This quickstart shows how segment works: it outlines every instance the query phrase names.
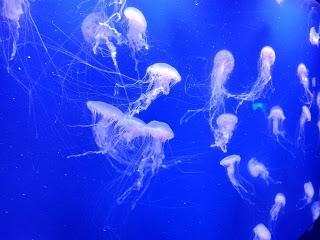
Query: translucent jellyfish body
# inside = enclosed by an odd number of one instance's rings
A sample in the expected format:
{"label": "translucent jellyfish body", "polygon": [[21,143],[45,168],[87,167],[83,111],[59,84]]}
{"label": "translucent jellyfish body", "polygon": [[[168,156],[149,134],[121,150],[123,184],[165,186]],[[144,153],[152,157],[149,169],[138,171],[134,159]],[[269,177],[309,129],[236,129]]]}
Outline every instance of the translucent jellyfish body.
{"label": "translucent jellyfish body", "polygon": [[320,201],[316,201],[311,205],[311,209],[312,217],[313,221],[317,220],[319,218],[320,214]]}
{"label": "translucent jellyfish body", "polygon": [[284,136],[285,132],[283,128],[283,122],[286,118],[282,109],[280,106],[275,106],[271,108],[268,118],[272,125],[272,130],[273,134],[276,138],[278,141],[279,136],[285,137]]}
{"label": "translucent jellyfish body", "polygon": [[306,104],[311,105],[312,103],[313,95],[309,88],[309,84],[308,71],[307,67],[302,63],[300,63],[297,68],[297,74],[299,78],[300,82],[300,83],[303,87],[305,92],[305,99],[302,101]]}
{"label": "translucent jellyfish body", "polygon": [[88,152],[80,155],[86,155],[92,153],[100,153],[106,155],[111,165],[117,172],[121,174],[121,180],[119,190],[117,194],[117,201],[120,205],[128,198],[133,200],[133,206],[140,198],[147,188],[152,178],[163,165],[164,156],[164,144],[174,137],[173,130],[165,123],[156,121],[152,121],[147,124],[139,119],[124,114],[117,108],[107,103],[94,101],[87,101],[87,108],[91,111],[93,120],[92,129],[95,141],[100,150],[96,152]]}
{"label": "translucent jellyfish body", "polygon": [[139,98],[129,106],[129,114],[132,116],[139,113],[144,110],[146,110],[153,101],[161,94],[168,95],[172,86],[181,81],[181,77],[179,73],[175,68],[168,64],[164,63],[157,63],[148,67],[146,73],[145,77],[139,82],[148,84],[148,87],[145,93],[141,94]]}
{"label": "translucent jellyfish body", "polygon": [[263,224],[260,224],[256,225],[253,229],[254,236],[253,240],[271,240],[271,234],[267,227]]}
{"label": "translucent jellyfish body", "polygon": [[274,200],[274,203],[270,211],[270,219],[271,223],[275,223],[277,221],[280,211],[286,204],[286,200],[285,195],[281,193],[277,193]]}
{"label": "translucent jellyfish body", "polygon": [[311,120],[311,115],[310,111],[308,107],[304,105],[303,107],[302,105],[302,110],[300,115],[299,124],[299,132],[297,142],[298,145],[300,145],[304,143],[305,136],[304,131],[305,133],[305,126],[306,122],[310,122]]}
{"label": "translucent jellyfish body", "polygon": [[320,36],[319,32],[316,31],[315,27],[311,27],[310,29],[309,36],[309,40],[311,44],[315,46],[319,46],[319,42]]}
{"label": "translucent jellyfish body", "polygon": [[251,198],[254,193],[251,186],[250,185],[239,173],[238,165],[241,161],[241,157],[238,155],[230,155],[220,160],[220,165],[224,167],[226,169],[228,178],[235,189],[239,194],[241,198],[250,203],[251,203]]}
{"label": "translucent jellyfish body", "polygon": [[249,160],[247,166],[249,172],[251,176],[256,178],[259,177],[265,181],[268,185],[271,181],[271,183],[277,183],[279,182],[275,182],[269,175],[269,172],[265,165],[262,163],[258,161],[254,158],[253,158]]}
{"label": "translucent jellyfish body", "polygon": [[276,57],[276,56],[275,52],[272,47],[268,46],[264,46],[266,47],[263,47],[260,53],[259,64],[259,73],[257,79],[251,88],[251,90],[247,93],[241,94],[235,97],[241,100],[240,104],[245,101],[254,101],[258,99],[264,95],[266,91],[265,90],[267,85],[268,85],[272,78],[271,71],[275,61]]}
{"label": "translucent jellyfish body", "polygon": [[232,136],[237,124],[238,120],[237,116],[233,114],[226,113],[218,116],[216,120],[216,124],[213,128],[213,133],[215,142],[210,146],[213,147],[219,147],[223,152],[227,152],[227,145],[229,142]]}
{"label": "translucent jellyfish body", "polygon": [[304,195],[303,199],[300,200],[298,204],[298,208],[301,209],[305,207],[311,203],[314,195],[314,189],[312,184],[309,180],[309,182],[304,183]]}

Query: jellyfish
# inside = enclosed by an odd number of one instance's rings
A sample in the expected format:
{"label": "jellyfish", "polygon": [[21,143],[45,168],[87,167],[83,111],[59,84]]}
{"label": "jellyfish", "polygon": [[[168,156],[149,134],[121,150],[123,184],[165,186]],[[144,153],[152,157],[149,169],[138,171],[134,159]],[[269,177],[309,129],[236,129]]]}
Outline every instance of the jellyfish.
{"label": "jellyfish", "polygon": [[257,225],[253,228],[254,236],[253,240],[271,240],[271,234],[267,227],[263,224],[262,225],[261,223]]}
{"label": "jellyfish", "polygon": [[170,89],[177,83],[181,81],[181,77],[179,73],[175,68],[168,64],[164,63],[155,63],[147,68],[145,77],[138,83],[144,83],[149,84],[147,88],[146,93],[142,93],[140,97],[135,101],[129,105],[129,109],[128,111],[131,116],[138,114],[142,111],[147,109],[154,100],[161,94],[167,95],[170,93]]}
{"label": "jellyfish", "polygon": [[302,209],[311,203],[314,195],[314,189],[312,184],[309,180],[309,182],[304,183],[304,195],[303,199],[300,200],[298,204],[298,209]]}
{"label": "jellyfish", "polygon": [[214,126],[213,131],[214,138],[215,142],[209,147],[219,147],[223,152],[227,152],[227,145],[232,137],[238,121],[238,119],[236,115],[228,113],[226,113],[218,116],[216,120],[216,126]]}
{"label": "jellyfish", "polygon": [[251,199],[254,192],[251,185],[239,174],[238,164],[240,163],[241,159],[242,158],[238,155],[230,155],[220,160],[220,165],[224,167],[226,169],[228,178],[235,189],[239,194],[241,198],[250,203],[251,203]]}
{"label": "jellyfish", "polygon": [[311,206],[311,210],[313,221],[315,221],[319,218],[320,214],[320,201],[315,201]]}
{"label": "jellyfish", "polygon": [[276,138],[278,140],[280,135],[281,136],[284,137],[285,132],[283,128],[283,122],[286,118],[282,109],[280,106],[275,106],[271,108],[268,118],[272,125],[272,130],[273,134]]}
{"label": "jellyfish", "polygon": [[280,210],[286,205],[286,199],[285,195],[281,193],[277,193],[274,200],[274,203],[270,211],[270,219],[271,223],[275,223],[277,221],[279,214]]}
{"label": "jellyfish", "polygon": [[303,107],[302,105],[302,109],[299,121],[299,130],[298,139],[297,141],[298,145],[299,145],[304,142],[305,137],[304,135],[305,127],[305,123],[311,121],[311,115],[310,111],[308,107],[304,105]]}
{"label": "jellyfish", "polygon": [[277,5],[282,5],[282,4],[284,0],[277,0],[275,1],[279,4]]}
{"label": "jellyfish", "polygon": [[103,102],[95,101],[88,101],[87,106],[92,114],[92,130],[95,142],[99,149],[98,151],[91,151],[76,155],[68,156],[73,157],[85,156],[91,154],[102,154],[106,156],[111,166],[120,176],[120,186],[117,187],[116,200],[117,204],[122,204],[128,199],[132,199],[132,208],[147,189],[154,175],[158,172],[161,167],[165,167],[163,161],[165,157],[164,150],[164,144],[173,138],[174,134],[169,125],[163,122],[153,121],[146,123],[139,119],[125,114],[115,106]]}
{"label": "jellyfish", "polygon": [[265,90],[266,86],[268,85],[272,78],[271,71],[276,58],[276,56],[275,52],[272,47],[268,46],[264,46],[266,47],[263,47],[260,53],[259,64],[259,73],[257,79],[251,88],[251,90],[247,93],[245,93],[237,95],[233,95],[233,97],[241,101],[240,102],[238,106],[239,106],[245,101],[249,101],[253,102],[258,99],[264,95],[266,91]]}
{"label": "jellyfish", "polygon": [[10,56],[10,60],[11,60],[15,57],[17,49],[17,42],[19,38],[20,19],[23,14],[29,10],[29,4],[28,0],[2,0],[1,16],[4,18],[8,20],[9,34],[11,35],[8,37],[12,39],[12,43]]}
{"label": "jellyfish", "polygon": [[256,178],[259,177],[263,179],[268,185],[270,183],[268,182],[276,183],[280,183],[275,181],[269,176],[269,172],[268,170],[264,164],[258,161],[254,158],[253,158],[249,160],[247,165],[248,169],[249,172],[251,176]]}
{"label": "jellyfish", "polygon": [[315,46],[319,46],[319,41],[320,37],[319,32],[316,31],[315,27],[311,27],[310,29],[309,38],[310,43]]}
{"label": "jellyfish", "polygon": [[300,63],[297,68],[297,74],[300,80],[300,84],[303,86],[305,93],[305,98],[304,103],[310,105],[312,104],[313,95],[309,88],[309,81],[308,74],[308,70],[304,64],[302,63]]}

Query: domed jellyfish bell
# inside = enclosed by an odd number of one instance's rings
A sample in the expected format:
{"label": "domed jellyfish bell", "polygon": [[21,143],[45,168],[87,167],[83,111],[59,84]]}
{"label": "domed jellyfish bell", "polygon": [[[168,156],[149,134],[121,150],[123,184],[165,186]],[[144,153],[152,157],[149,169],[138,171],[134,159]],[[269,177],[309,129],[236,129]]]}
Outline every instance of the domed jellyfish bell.
{"label": "domed jellyfish bell", "polygon": [[270,183],[277,184],[281,183],[281,182],[273,180],[270,176],[268,170],[264,164],[258,161],[254,158],[253,158],[249,160],[247,166],[249,172],[252,177],[257,178],[259,178],[258,177],[262,179],[268,184]]}
{"label": "domed jellyfish bell", "polygon": [[314,46],[318,46],[317,47],[319,46],[319,42],[320,36],[319,32],[316,31],[315,27],[311,27],[310,30],[309,35],[309,39],[310,43]]}
{"label": "domed jellyfish bell", "polygon": [[254,236],[253,240],[271,240],[271,234],[267,227],[263,224],[259,223],[261,224],[256,225],[253,229]]}
{"label": "domed jellyfish bell", "polygon": [[314,196],[314,189],[312,184],[309,180],[309,182],[304,183],[304,197],[299,201],[297,205],[298,209],[302,209],[311,203]]}
{"label": "domed jellyfish bell", "polygon": [[299,78],[300,82],[301,85],[303,86],[305,94],[303,101],[304,104],[310,105],[312,104],[313,96],[313,95],[309,88],[309,83],[308,70],[304,63],[300,63],[297,68],[297,74]]}

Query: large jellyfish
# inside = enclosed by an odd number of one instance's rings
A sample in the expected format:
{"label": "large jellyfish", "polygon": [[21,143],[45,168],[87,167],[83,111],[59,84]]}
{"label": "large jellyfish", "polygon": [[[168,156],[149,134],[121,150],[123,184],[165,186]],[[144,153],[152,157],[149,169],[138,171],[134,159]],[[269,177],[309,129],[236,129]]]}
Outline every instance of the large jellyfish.
{"label": "large jellyfish", "polygon": [[278,140],[280,135],[281,136],[284,137],[285,132],[283,128],[283,122],[286,118],[282,109],[280,106],[275,106],[271,108],[268,118],[272,125],[272,130],[273,134],[276,138]]}
{"label": "large jellyfish", "polygon": [[100,151],[92,151],[77,155],[73,155],[73,157],[97,153],[103,154],[108,157],[110,164],[121,176],[117,196],[117,203],[121,204],[127,199],[132,199],[133,203],[132,208],[135,204],[139,200],[149,185],[152,178],[158,171],[162,167],[164,167],[163,161],[165,157],[164,152],[164,144],[169,140],[173,138],[174,134],[170,127],[165,123],[156,121],[152,121],[147,124],[139,119],[127,115],[117,108],[107,103],[96,101],[87,101],[87,108],[91,111],[93,120],[92,129],[95,141]]}
{"label": "large jellyfish", "polygon": [[302,105],[302,109],[299,121],[299,130],[297,142],[299,146],[300,145],[303,143],[305,138],[304,134],[305,130],[305,126],[306,122],[310,122],[311,120],[311,115],[310,111],[308,107],[304,105],[303,107]]}
{"label": "large jellyfish", "polygon": [[259,73],[257,79],[253,85],[249,93],[244,93],[239,95],[235,95],[234,97],[242,101],[238,104],[240,105],[245,101],[252,101],[252,102],[258,99],[264,95],[266,86],[268,85],[272,78],[271,73],[272,67],[275,61],[276,57],[275,51],[274,51],[272,47],[268,46],[264,46],[266,47],[263,47],[260,53],[259,64]]}
{"label": "large jellyfish", "polygon": [[314,202],[313,202],[311,206],[311,210],[313,221],[317,220],[319,218],[320,214],[320,201],[316,201]]}
{"label": "large jellyfish", "polygon": [[311,27],[310,29],[309,38],[310,43],[315,46],[319,46],[319,42],[320,36],[319,32],[316,31],[315,27]]}
{"label": "large jellyfish", "polygon": [[270,219],[271,223],[275,223],[277,221],[279,214],[280,210],[286,205],[286,198],[284,194],[282,193],[277,193],[274,200],[274,203],[270,211]]}
{"label": "large jellyfish", "polygon": [[220,165],[224,167],[226,169],[228,178],[235,189],[239,194],[241,198],[250,203],[252,202],[251,199],[253,196],[254,192],[252,187],[239,173],[238,165],[241,161],[241,157],[238,155],[230,155],[220,160]]}
{"label": "large jellyfish", "polygon": [[20,19],[23,14],[27,11],[29,10],[29,4],[28,0],[2,0],[1,16],[6,19],[9,20],[8,24],[9,30],[9,34],[11,34],[10,38],[12,38],[12,47],[10,56],[10,60],[13,59],[16,54],[17,48],[17,42],[19,38]]}
{"label": "large jellyfish", "polygon": [[300,63],[297,68],[297,74],[300,80],[300,84],[303,86],[305,93],[305,99],[302,101],[306,104],[311,105],[312,103],[313,95],[309,88],[309,85],[308,70],[304,63]]}
{"label": "large jellyfish", "polygon": [[309,182],[304,183],[304,195],[303,199],[300,200],[298,204],[298,208],[301,209],[305,207],[311,203],[314,195],[314,189],[312,184],[309,180]]}
{"label": "large jellyfish", "polygon": [[253,228],[254,236],[253,240],[271,240],[271,234],[267,227],[263,224],[259,224],[257,225]]}
{"label": "large jellyfish", "polygon": [[269,172],[268,170],[264,164],[258,161],[254,158],[253,158],[249,160],[247,166],[249,172],[251,176],[256,178],[259,177],[263,179],[268,185],[270,183],[268,182],[275,183],[280,183],[275,181],[269,176]]}
{"label": "large jellyfish", "polygon": [[218,116],[216,120],[216,124],[213,128],[213,133],[215,142],[210,146],[213,147],[219,147],[223,152],[227,152],[227,145],[232,137],[238,121],[238,119],[236,115],[228,113],[226,113]]}
{"label": "large jellyfish", "polygon": [[142,80],[137,82],[144,84],[143,83],[149,84],[148,85],[146,92],[141,94],[141,96],[134,102],[130,104],[129,109],[129,114],[132,116],[139,113],[144,110],[146,110],[153,101],[161,94],[168,95],[172,86],[181,81],[181,77],[179,73],[175,68],[168,64],[164,63],[157,63],[148,67],[145,76]]}

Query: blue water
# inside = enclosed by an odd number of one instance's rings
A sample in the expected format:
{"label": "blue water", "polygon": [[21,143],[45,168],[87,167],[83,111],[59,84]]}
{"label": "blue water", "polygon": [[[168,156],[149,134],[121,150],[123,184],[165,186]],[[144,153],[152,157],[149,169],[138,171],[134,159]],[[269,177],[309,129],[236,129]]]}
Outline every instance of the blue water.
{"label": "blue water", "polygon": [[[299,211],[297,205],[303,197],[303,183],[312,181],[315,191],[314,201],[319,199],[320,166],[319,139],[317,124],[318,112],[316,104],[311,107],[312,121],[306,124],[305,141],[299,148],[295,146],[304,91],[296,74],[297,65],[302,61],[308,67],[310,79],[315,76],[318,84],[310,89],[315,93],[320,90],[319,76],[320,49],[309,43],[310,24],[320,24],[317,13],[319,6],[299,1],[287,0],[280,6],[273,0],[250,1],[160,0],[128,0],[126,5],[136,7],[142,11],[148,21],[147,36],[151,50],[138,54],[140,74],[144,76],[145,68],[156,62],[165,62],[175,67],[182,76],[182,81],[172,88],[169,96],[159,96],[148,109],[137,116],[145,122],[156,120],[168,123],[174,131],[175,137],[165,145],[165,162],[171,164],[170,168],[162,169],[154,177],[148,189],[132,210],[129,199],[125,205],[117,206],[114,201],[115,188],[113,184],[116,174],[104,156],[97,155],[75,158],[66,158],[70,155],[97,150],[90,127],[75,127],[91,124],[91,114],[86,107],[87,100],[103,101],[116,105],[124,111],[127,103],[122,92],[114,96],[115,75],[103,73],[102,69],[114,69],[111,60],[100,55],[93,55],[89,46],[83,39],[80,28],[82,20],[94,9],[95,1],[57,1],[49,0],[30,2],[31,16],[39,30],[37,31],[29,16],[22,17],[17,55],[8,64],[6,50],[9,41],[2,41],[0,104],[0,239],[12,240],[37,239],[51,240],[112,239],[134,240],[253,239],[252,229],[260,222],[268,226],[270,209],[278,192],[284,193],[288,201],[272,231],[272,239],[297,239],[313,221],[309,205]],[[225,154],[218,149],[209,147],[213,140],[206,111],[190,119],[188,123],[180,125],[180,119],[187,110],[201,108],[207,103],[210,96],[209,79],[214,55],[221,49],[227,49],[233,53],[235,60],[235,68],[226,85],[227,90],[237,93],[247,91],[256,79],[258,68],[257,60],[261,49],[267,45],[272,46],[276,53],[276,61],[272,73],[272,87],[265,97],[258,100],[262,107],[257,109],[249,102],[242,104],[237,113],[239,122]],[[239,154],[242,158],[239,168],[241,174],[255,188],[253,204],[249,204],[241,198],[229,182],[224,168],[219,165],[220,160],[230,154]],[[270,108],[279,104],[284,110],[286,117],[284,124],[287,140],[282,147],[272,135],[267,118]],[[266,184],[260,179],[254,179],[248,174],[246,163],[253,156],[267,166],[271,176],[282,184]],[[121,73],[136,78],[133,61],[127,47],[123,46],[118,49],[118,62]],[[228,98],[226,105],[226,112],[234,112],[237,102]],[[0,39],[6,39],[8,31],[2,26]]]}

